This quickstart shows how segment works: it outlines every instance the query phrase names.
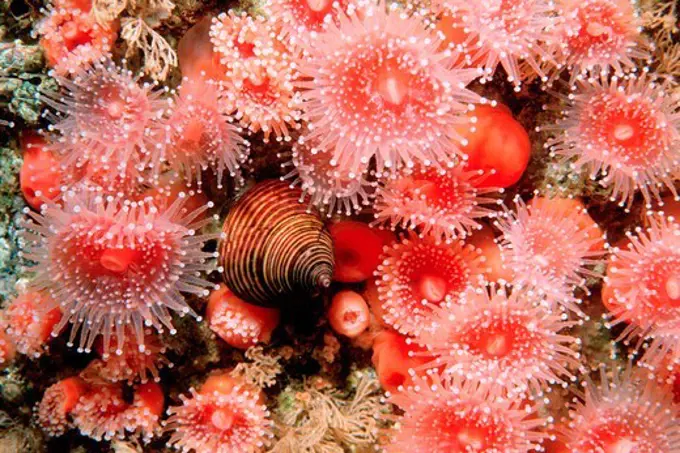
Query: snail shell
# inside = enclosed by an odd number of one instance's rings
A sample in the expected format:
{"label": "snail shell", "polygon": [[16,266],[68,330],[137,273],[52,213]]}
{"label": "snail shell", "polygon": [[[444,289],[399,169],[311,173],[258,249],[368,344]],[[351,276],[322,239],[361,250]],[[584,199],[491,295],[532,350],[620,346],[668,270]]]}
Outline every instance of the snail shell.
{"label": "snail shell", "polygon": [[315,212],[310,212],[299,202],[302,192],[278,180],[269,180],[257,184],[238,199],[227,215],[223,227],[224,238],[220,246],[220,259],[225,283],[236,295],[244,300],[263,306],[277,306],[282,296],[304,293],[311,294],[329,286],[332,278],[334,262],[332,240],[321,219]]}

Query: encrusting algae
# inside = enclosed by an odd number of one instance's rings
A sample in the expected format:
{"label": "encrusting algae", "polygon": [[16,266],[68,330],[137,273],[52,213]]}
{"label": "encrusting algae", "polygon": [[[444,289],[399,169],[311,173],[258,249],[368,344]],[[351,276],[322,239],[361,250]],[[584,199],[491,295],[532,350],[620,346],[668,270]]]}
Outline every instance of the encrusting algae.
{"label": "encrusting algae", "polygon": [[669,0],[274,0],[217,2],[213,0],[9,0],[0,4],[0,453],[368,453],[680,453],[680,6]]}

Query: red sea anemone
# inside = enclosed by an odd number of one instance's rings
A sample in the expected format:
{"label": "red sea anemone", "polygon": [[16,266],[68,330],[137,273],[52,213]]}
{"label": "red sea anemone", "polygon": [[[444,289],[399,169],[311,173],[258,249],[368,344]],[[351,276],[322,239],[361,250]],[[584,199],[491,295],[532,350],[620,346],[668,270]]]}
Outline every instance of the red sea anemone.
{"label": "red sea anemone", "polygon": [[41,214],[27,211],[32,220],[25,222],[28,244],[23,255],[36,263],[33,270],[37,273],[31,287],[44,290],[62,309],[64,315],[56,330],[71,322],[70,343],[80,333],[79,349],[88,351],[98,335],[103,334],[103,351],[110,351],[112,336],[116,339],[116,352],[122,350],[127,327],[133,330],[139,345],[144,345],[144,325],[154,326],[158,331],[167,328],[172,334],[171,311],[187,314],[194,314],[180,292],[206,296],[213,285],[195,274],[212,269],[210,261],[216,254],[200,250],[204,242],[220,235],[197,235],[196,230],[211,219],[200,221],[195,220],[209,205],[188,213],[183,207],[184,196],[162,211],[152,204],[141,202],[122,202],[111,197],[106,199],[91,194],[79,195],[68,191],[58,204],[45,204]]}
{"label": "red sea anemone", "polygon": [[601,368],[600,378],[602,382],[597,386],[589,380],[585,389],[585,398],[576,402],[570,410],[571,419],[562,439],[571,453],[620,452],[651,453],[670,453],[678,451],[680,447],[680,425],[677,415],[677,408],[672,405],[672,396],[668,395],[654,381],[634,377],[631,367],[621,375],[615,371],[612,378],[608,378],[605,369]]}
{"label": "red sea anemone", "polygon": [[54,308],[55,303],[49,300],[48,296],[36,291],[21,294],[11,302],[0,316],[0,327],[5,326],[9,337],[15,345],[18,352],[35,358],[40,356],[43,352],[54,328],[60,321],[62,315],[59,308]]}
{"label": "red sea anemone", "polygon": [[297,77],[296,64],[296,55],[281,33],[269,22],[259,16],[255,18],[230,11],[219,15],[214,19],[210,34],[215,50],[221,57],[221,64],[225,67],[226,75],[222,85],[222,102],[227,113],[232,114],[245,127],[252,132],[263,131],[265,143],[273,132],[278,140],[291,141],[290,129],[299,129],[301,98],[292,85]]}
{"label": "red sea anemone", "polygon": [[83,67],[109,54],[117,37],[118,25],[117,20],[106,23],[98,23],[90,13],[91,3],[85,2],[81,5],[68,4],[67,2],[62,2],[54,8],[48,11],[48,16],[39,24],[37,31],[41,38],[40,42],[44,50],[47,63],[58,75],[66,75],[76,73]]}
{"label": "red sea anemone", "polygon": [[60,184],[63,178],[58,158],[54,153],[47,149],[47,144],[43,138],[33,134],[26,134],[22,137],[21,144],[23,152],[23,161],[19,176],[22,193],[28,204],[35,209],[39,209],[45,199],[55,199],[61,192]]}
{"label": "red sea anemone", "polygon": [[488,206],[500,202],[488,195],[496,189],[479,187],[486,177],[480,172],[463,170],[459,167],[452,168],[424,167],[417,166],[415,169],[405,170],[402,175],[387,180],[381,188],[374,208],[377,222],[386,223],[393,229],[398,227],[417,230],[421,236],[429,235],[439,240],[449,241],[458,237],[464,237],[480,227],[479,219],[492,215],[493,211]]}
{"label": "red sea anemone", "polygon": [[156,129],[158,120],[164,116],[167,103],[159,98],[160,94],[152,91],[152,85],[140,85],[130,71],[118,67],[108,59],[104,58],[73,74],[72,79],[56,76],[57,80],[66,91],[42,93],[41,98],[54,111],[46,111],[45,116],[53,123],[48,129],[53,132],[50,146],[62,159],[61,164],[76,173],[82,171],[97,174],[104,188],[119,189],[120,177],[137,178],[149,162],[156,162],[163,153],[164,141]]}
{"label": "red sea anemone", "polygon": [[198,392],[192,388],[190,397],[181,397],[182,405],[169,408],[166,428],[173,432],[168,444],[183,452],[246,453],[261,452],[271,436],[271,424],[261,391],[246,385],[236,378],[231,377],[227,374],[210,376]]}
{"label": "red sea anemone", "polygon": [[631,206],[636,190],[640,190],[649,205],[652,198],[659,199],[662,186],[666,186],[677,196],[673,182],[672,172],[680,160],[680,100],[670,95],[671,88],[666,81],[655,81],[651,76],[630,74],[621,79],[614,77],[609,81],[604,78],[578,82],[578,89],[567,98],[568,106],[562,113],[562,118],[555,127],[545,128],[556,131],[557,136],[545,144],[552,152],[567,159],[574,158],[573,167],[577,170],[585,169],[593,179],[599,174],[603,175],[602,184],[612,189],[611,201],[619,200],[621,205]]}
{"label": "red sea anemone", "polygon": [[404,415],[398,418],[399,423],[393,431],[394,435],[386,449],[387,453],[500,453],[527,453],[537,448],[544,437],[537,429],[547,422],[536,415],[537,408],[514,400],[493,397],[485,386],[460,380],[442,381],[435,375],[431,375],[428,382],[424,379],[416,378],[415,385],[391,397],[390,401],[404,410]]}
{"label": "red sea anemone", "polygon": [[410,339],[392,330],[384,330],[376,335],[373,344],[372,362],[382,388],[386,391],[394,394],[401,391],[406,387],[413,385],[413,375],[415,368],[422,368],[424,364],[431,360],[432,356],[427,354],[424,348],[416,344]]}
{"label": "red sea anemone", "polygon": [[458,375],[466,380],[477,381],[489,386],[492,393],[502,395],[517,395],[540,394],[549,383],[565,383],[564,377],[572,376],[567,367],[577,368],[579,364],[579,354],[570,349],[580,341],[564,331],[574,324],[563,320],[561,313],[546,310],[531,292],[516,289],[509,295],[492,287],[491,294],[484,288],[467,291],[462,297],[459,304],[441,311],[436,332],[420,339],[438,358],[430,364],[448,375]]}
{"label": "red sea anemone", "polygon": [[571,72],[571,80],[614,71],[618,75],[636,66],[635,59],[644,59],[650,56],[644,49],[645,45],[642,33],[642,21],[637,13],[635,3],[630,0],[557,0],[557,6],[563,23],[560,27],[561,36],[558,42],[566,65]]}
{"label": "red sea anemone", "polygon": [[206,311],[206,319],[211,330],[231,346],[240,349],[246,349],[259,343],[268,343],[274,330],[278,327],[280,319],[280,309],[262,307],[245,302],[232,293],[226,286],[221,285],[210,295]]}
{"label": "red sea anemone", "polygon": [[329,227],[329,231],[333,240],[335,266],[333,280],[348,283],[364,281],[371,277],[381,261],[381,255],[385,241],[378,230],[372,228],[361,222],[348,220],[332,223]]}
{"label": "red sea anemone", "polygon": [[472,246],[459,241],[448,244],[437,242],[431,239],[408,238],[384,250],[383,263],[379,265],[375,275],[378,292],[382,304],[383,318],[385,322],[403,334],[418,337],[421,333],[430,331],[436,327],[438,309],[456,303],[460,295],[469,287],[482,283],[483,259],[479,250]]}
{"label": "red sea anemone", "polygon": [[479,0],[475,1],[457,0],[440,0],[439,4],[447,27],[438,26],[440,30],[446,38],[451,48],[462,49],[467,65],[479,65],[483,67],[485,80],[490,80],[499,65],[503,67],[510,82],[517,86],[521,83],[523,75],[519,65],[523,62],[543,78],[547,76],[541,67],[547,62],[555,63],[551,54],[551,45],[555,40],[555,10],[553,2],[549,0]]}
{"label": "red sea anemone", "polygon": [[370,321],[370,313],[368,305],[365,299],[359,294],[353,291],[347,290],[342,290],[333,296],[327,315],[330,324],[334,331],[350,338],[354,338],[358,336],[369,327]]}
{"label": "red sea anemone", "polygon": [[69,377],[58,382],[49,387],[45,392],[40,402],[36,408],[36,413],[38,424],[47,435],[55,437],[63,434],[71,427],[71,413],[81,397],[87,393],[88,387],[85,381],[78,377]]}
{"label": "red sea anemone", "polygon": [[239,166],[247,154],[246,143],[239,135],[240,129],[230,123],[231,119],[227,116],[219,99],[219,88],[214,82],[199,80],[185,80],[174,100],[171,112],[165,123],[169,141],[166,151],[165,157],[172,167],[182,170],[187,181],[196,181],[200,187],[201,181],[201,171],[211,168],[216,172],[219,187],[221,188],[223,172],[227,171],[231,176],[235,176]]}
{"label": "red sea anemone", "polygon": [[333,150],[332,164],[357,170],[366,166],[372,156],[376,156],[378,169],[416,161],[425,163],[439,161],[450,162],[463,153],[460,147],[462,140],[454,131],[454,125],[467,121],[462,117],[471,102],[481,102],[481,98],[464,87],[480,74],[475,70],[447,69],[446,62],[449,54],[437,51],[439,42],[436,36],[426,28],[421,18],[409,16],[395,5],[380,3],[363,9],[360,17],[356,14],[342,15],[337,26],[332,23],[306,50],[309,55],[300,63],[300,71],[305,80],[298,83],[303,90],[305,115],[311,126],[306,139],[317,144],[319,148]]}
{"label": "red sea anemone", "polygon": [[469,159],[465,162],[465,168],[471,170],[482,170],[486,176],[479,181],[479,187],[490,187],[507,188],[517,183],[524,173],[529,162],[531,151],[531,144],[527,131],[513,116],[509,108],[501,104],[495,106],[487,105],[476,106],[475,110],[468,114],[473,124],[472,128],[467,127],[460,130],[461,135],[467,139],[468,143],[465,149]]}
{"label": "red sea anemone", "polygon": [[164,402],[164,396],[158,384],[154,383],[145,383],[135,389],[132,404],[126,401],[123,394],[123,386],[116,384],[91,385],[87,392],[80,397],[71,412],[74,426],[78,428],[81,434],[97,440],[123,439],[127,432],[142,436],[147,441],[160,431],[160,416],[163,410]]}
{"label": "red sea anemone", "polygon": [[183,77],[191,81],[199,81],[206,80],[218,81],[223,80],[226,76],[226,69],[220,62],[221,57],[219,53],[215,51],[210,35],[210,30],[212,23],[212,16],[207,16],[199,21],[184,34],[178,43],[177,50],[179,65]]}
{"label": "red sea anemone", "polygon": [[[584,207],[579,203],[566,202],[559,198],[553,199],[537,199],[527,206],[520,198],[515,197],[515,211],[507,211],[494,222],[502,233],[500,241],[502,256],[507,268],[512,270],[514,284],[532,289],[549,296],[551,300],[567,305],[571,309],[578,311],[570,297],[574,288],[585,289],[585,277],[599,275],[590,268],[601,262],[603,251],[598,248],[603,242],[602,234],[597,224],[592,221]],[[584,223],[584,218],[591,220]],[[557,243],[563,244],[556,248]]]}
{"label": "red sea anemone", "polygon": [[621,337],[634,337],[650,338],[654,341],[648,350],[645,360],[651,363],[659,363],[665,354],[670,353],[680,360],[680,350],[677,346],[680,338],[680,226],[666,218],[659,216],[650,219],[650,226],[646,231],[639,228],[635,234],[628,234],[628,244],[624,247],[615,247],[609,261],[603,294],[603,300],[613,315],[617,323],[623,322],[629,324]]}

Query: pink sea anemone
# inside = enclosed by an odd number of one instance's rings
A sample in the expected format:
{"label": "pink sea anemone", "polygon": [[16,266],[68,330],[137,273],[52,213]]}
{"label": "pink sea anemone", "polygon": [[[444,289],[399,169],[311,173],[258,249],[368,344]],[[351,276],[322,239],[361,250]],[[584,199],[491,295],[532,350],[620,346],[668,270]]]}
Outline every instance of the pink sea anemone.
{"label": "pink sea anemone", "polygon": [[622,78],[613,77],[609,81],[605,77],[578,82],[578,89],[567,98],[568,106],[562,112],[562,118],[555,127],[544,128],[556,131],[556,137],[546,143],[551,152],[566,159],[573,159],[573,169],[587,171],[592,179],[602,174],[602,185],[612,188],[611,200],[630,207],[637,189],[641,192],[648,205],[653,198],[659,200],[662,187],[666,186],[678,197],[674,187],[672,172],[680,162],[680,100],[669,94],[671,90],[668,81],[656,81],[651,76],[630,74]]}
{"label": "pink sea anemone", "polygon": [[83,67],[109,54],[117,37],[118,21],[103,22],[99,24],[90,13],[91,1],[80,4],[70,4],[63,2],[48,10],[48,16],[37,26],[37,31],[41,38],[40,42],[45,52],[45,56],[48,64],[58,75],[66,75],[76,73]]}
{"label": "pink sea anemone", "polygon": [[558,0],[556,4],[563,22],[560,26],[559,39],[558,43],[566,66],[571,72],[572,83],[576,78],[586,78],[590,75],[613,72],[620,74],[636,66],[635,59],[645,59],[650,57],[642,34],[642,22],[636,10],[636,5],[630,0]]}
{"label": "pink sea anemone", "polygon": [[381,301],[384,321],[402,334],[418,337],[422,333],[436,328],[438,308],[457,303],[457,299],[468,287],[479,285],[482,281],[483,259],[479,250],[460,241],[448,244],[437,242],[429,238],[422,239],[413,236],[386,249],[383,255],[383,262],[379,265],[375,274],[378,293]]}
{"label": "pink sea anemone", "polygon": [[110,352],[112,336],[116,341],[116,353],[122,351],[126,328],[133,329],[138,345],[144,345],[144,325],[153,326],[158,330],[166,328],[173,334],[170,311],[195,315],[180,292],[206,296],[213,285],[195,274],[213,269],[210,260],[216,254],[200,250],[205,241],[219,237],[219,234],[201,235],[195,232],[211,219],[200,221],[195,220],[210,204],[188,213],[183,206],[185,197],[181,197],[161,212],[152,204],[141,202],[124,202],[111,198],[67,192],[58,204],[45,204],[41,214],[26,210],[31,218],[25,222],[27,244],[23,256],[36,263],[33,269],[37,274],[30,285],[37,290],[44,290],[62,309],[64,316],[55,329],[59,330],[68,323],[72,323],[70,343],[80,334],[79,350],[89,351],[96,338],[103,334],[103,351]]}
{"label": "pink sea anemone", "polygon": [[183,171],[185,178],[190,182],[195,181],[200,187],[201,181],[201,171],[211,168],[216,172],[219,187],[221,187],[223,174],[226,170],[231,176],[235,176],[239,166],[247,156],[247,143],[239,135],[240,129],[230,123],[231,119],[225,112],[219,98],[220,89],[216,83],[200,80],[185,80],[174,100],[172,111],[165,123],[169,143],[166,149],[165,157],[172,167]]}
{"label": "pink sea anemone", "polygon": [[262,451],[271,434],[271,424],[268,411],[262,401],[264,395],[258,390],[250,387],[226,374],[210,376],[198,392],[192,388],[190,397],[181,397],[183,405],[169,408],[166,428],[173,432],[168,444],[183,452],[193,451],[223,453],[253,453]]}
{"label": "pink sea anemone", "polygon": [[347,166],[337,165],[332,165],[334,150],[322,149],[312,146],[301,138],[293,147],[291,162],[294,168],[289,174],[285,175],[282,179],[293,179],[292,184],[294,186],[299,184],[303,192],[303,201],[307,199],[309,204],[326,213],[329,217],[336,213],[347,215],[357,212],[369,204],[369,199],[372,194],[372,183],[368,182],[367,166],[354,170]]}
{"label": "pink sea anemone", "polygon": [[669,453],[677,451],[680,447],[680,424],[677,417],[677,408],[672,405],[672,397],[667,394],[653,381],[642,378],[636,378],[631,367],[621,374],[615,371],[611,380],[603,367],[600,371],[601,384],[597,387],[592,381],[588,381],[583,400],[577,400],[570,410],[571,418],[563,437],[570,453],[618,452],[655,453]]}
{"label": "pink sea anemone", "polygon": [[[602,262],[603,250],[599,249],[603,241],[602,233],[596,223],[592,221],[582,205],[565,202],[558,198],[552,200],[536,198],[528,206],[518,197],[515,197],[515,211],[507,211],[494,222],[502,234],[500,241],[502,257],[506,267],[513,272],[513,283],[546,295],[553,301],[565,305],[572,310],[579,311],[571,294],[576,287],[586,291],[585,281],[586,277],[599,277],[592,267]],[[591,220],[584,223],[584,218]]]}
{"label": "pink sea anemone", "polygon": [[291,141],[290,132],[299,128],[301,98],[294,88],[294,82],[297,78],[297,56],[295,51],[273,24],[260,17],[253,17],[229,11],[220,15],[214,19],[209,33],[215,50],[221,57],[220,61],[226,72],[226,77],[223,81],[221,100],[227,113],[232,114],[245,127],[252,132],[262,131],[266,143],[272,133],[280,140]]}
{"label": "pink sea anemone", "polygon": [[122,176],[132,179],[138,177],[149,162],[157,161],[163,153],[164,141],[156,129],[157,123],[165,113],[167,102],[160,98],[160,92],[152,91],[153,85],[140,85],[131,72],[117,66],[105,57],[73,74],[71,79],[55,75],[64,92],[43,92],[41,98],[52,110],[46,110],[45,115],[53,124],[47,129],[52,132],[50,148],[62,157],[61,164],[76,173],[85,171],[97,174],[106,188],[116,189]]}
{"label": "pink sea anemone", "polygon": [[480,0],[476,1],[456,0],[440,0],[439,4],[445,25],[437,27],[446,38],[450,48],[462,50],[467,65],[478,65],[484,68],[484,80],[490,80],[499,66],[503,67],[510,82],[519,87],[523,76],[521,64],[525,64],[542,77],[548,77],[543,68],[548,63],[557,66],[553,57],[551,48],[556,38],[555,6],[551,0]]}
{"label": "pink sea anemone", "polygon": [[458,237],[464,237],[482,226],[479,219],[493,215],[490,205],[501,202],[489,195],[497,191],[492,188],[483,188],[478,186],[484,179],[484,175],[477,171],[466,171],[458,167],[446,169],[433,166],[429,167],[417,166],[394,178],[388,179],[380,190],[374,209],[377,223],[387,223],[393,230],[397,227],[415,229],[422,235],[430,235],[436,239],[449,241]]}
{"label": "pink sea anemone", "polygon": [[485,386],[460,380],[442,381],[434,374],[424,379],[415,377],[417,384],[391,396],[390,401],[404,410],[404,415],[398,418],[399,423],[386,449],[387,453],[470,453],[528,453],[538,447],[545,436],[537,429],[547,422],[538,416],[536,407],[515,400],[493,397]]}
{"label": "pink sea anemone", "polygon": [[669,353],[680,361],[680,349],[677,345],[680,338],[680,225],[662,216],[649,218],[650,227],[645,231],[639,227],[634,234],[629,232],[626,246],[614,248],[608,264],[603,291],[603,300],[615,318],[615,323],[625,323],[629,324],[622,334],[623,338],[635,337],[652,338],[652,343],[646,354],[645,360],[651,363],[658,363]]}
{"label": "pink sea anemone", "polygon": [[579,354],[571,349],[581,341],[565,332],[573,323],[565,321],[560,312],[553,312],[540,305],[535,295],[525,290],[515,290],[509,295],[503,291],[491,290],[491,294],[484,288],[466,290],[459,304],[441,311],[436,332],[420,338],[438,358],[429,365],[438,368],[448,375],[455,374],[467,380],[476,381],[491,387],[490,392],[499,395],[517,395],[540,394],[548,384],[559,383],[565,384],[565,377],[572,376],[568,368],[576,369],[579,364]]}
{"label": "pink sea anemone", "polygon": [[365,166],[374,155],[379,169],[417,161],[424,163],[438,161],[451,162],[465,153],[461,150],[463,139],[455,132],[454,127],[467,121],[464,115],[471,103],[483,102],[481,97],[464,87],[480,74],[475,69],[448,69],[446,64],[449,54],[438,50],[439,41],[418,16],[411,17],[394,4],[379,3],[362,9],[360,14],[342,15],[338,25],[329,24],[327,32],[320,35],[306,50],[309,55],[300,63],[300,71],[303,78],[299,85],[303,90],[305,116],[311,125],[307,140],[317,143],[320,149],[333,149],[333,164],[357,170]]}

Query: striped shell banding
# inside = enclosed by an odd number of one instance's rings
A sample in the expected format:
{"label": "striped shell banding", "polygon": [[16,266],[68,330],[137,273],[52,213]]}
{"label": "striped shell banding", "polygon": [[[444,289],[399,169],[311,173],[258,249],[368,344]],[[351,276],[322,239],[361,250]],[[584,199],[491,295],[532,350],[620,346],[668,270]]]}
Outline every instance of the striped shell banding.
{"label": "striped shell banding", "polygon": [[220,261],[223,268],[223,278],[228,287],[239,297],[246,301],[264,306],[276,306],[280,304],[282,296],[300,294],[313,294],[330,285],[332,277],[334,264],[332,240],[317,212],[309,212],[306,206],[300,203],[301,192],[278,180],[269,180],[257,184],[236,201],[226,217],[223,227],[224,238],[220,246]]}

